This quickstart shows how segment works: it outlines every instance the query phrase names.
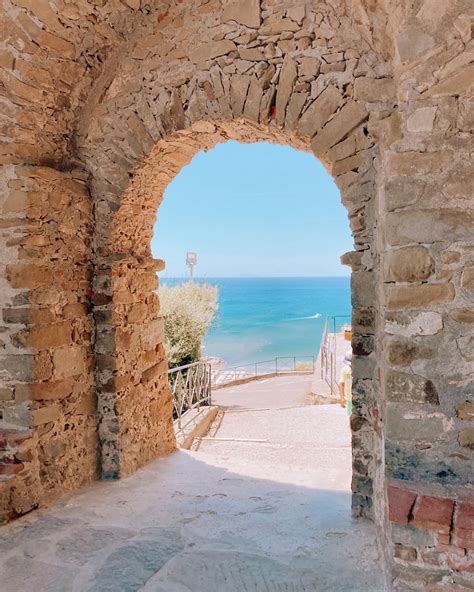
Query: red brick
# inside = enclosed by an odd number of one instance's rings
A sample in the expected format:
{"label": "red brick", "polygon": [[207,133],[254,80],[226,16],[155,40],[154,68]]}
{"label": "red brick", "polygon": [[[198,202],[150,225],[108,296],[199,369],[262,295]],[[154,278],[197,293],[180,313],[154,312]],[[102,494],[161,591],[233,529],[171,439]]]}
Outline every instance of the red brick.
{"label": "red brick", "polygon": [[454,507],[454,501],[449,499],[426,496],[419,496],[417,503],[414,509],[414,513],[412,525],[418,528],[431,531],[442,534],[449,534],[451,528],[452,518]]}
{"label": "red brick", "polygon": [[474,549],[474,504],[463,502],[459,502],[457,505],[455,518],[454,533],[457,545],[472,550]]}
{"label": "red brick", "polygon": [[0,475],[5,476],[10,476],[15,475],[21,471],[24,467],[23,463],[18,463],[0,462]]}
{"label": "red brick", "polygon": [[416,493],[393,486],[388,486],[387,490],[389,507],[389,517],[390,521],[400,524],[407,524],[409,520],[410,512],[415,502],[417,495]]}
{"label": "red brick", "polygon": [[448,564],[451,569],[458,571],[463,571],[471,573],[474,573],[474,555],[473,551],[463,555],[460,553],[451,554],[450,552],[448,555]]}

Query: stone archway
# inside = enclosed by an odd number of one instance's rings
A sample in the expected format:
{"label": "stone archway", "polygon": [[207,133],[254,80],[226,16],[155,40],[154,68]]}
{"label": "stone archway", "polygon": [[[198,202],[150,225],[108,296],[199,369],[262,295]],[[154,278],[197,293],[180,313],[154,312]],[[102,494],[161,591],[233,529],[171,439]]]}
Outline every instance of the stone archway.
{"label": "stone archway", "polygon": [[[383,412],[377,379],[375,322],[378,299],[376,274],[379,260],[379,247],[375,236],[377,203],[376,146],[367,124],[371,112],[382,112],[385,127],[393,108],[395,87],[389,76],[389,68],[380,56],[379,70],[385,76],[377,79],[363,76],[375,52],[335,9],[327,7],[319,11],[310,6],[264,10],[258,2],[234,3],[219,13],[205,9],[201,19],[189,8],[176,7],[158,16],[159,25],[149,34],[135,39],[117,69],[99,81],[76,140],[78,160],[93,176],[91,184],[95,205],[95,248],[99,278],[94,289],[96,298],[114,300],[114,276],[120,285],[130,285],[133,280],[124,276],[139,269],[144,278],[155,273],[148,246],[154,216],[166,184],[197,151],[236,135],[243,141],[274,139],[312,150],[333,175],[346,205],[356,250],[345,258],[353,267],[354,345],[357,358],[354,365],[358,419],[354,419],[354,512],[372,516],[374,483],[378,483],[379,515],[383,515],[382,443],[379,422]],[[134,416],[120,418],[115,401],[126,407],[126,393],[135,392],[125,376],[115,379],[116,369],[108,367],[97,374],[99,382],[106,385],[103,396],[99,395],[99,406],[105,402],[99,431],[103,453],[104,475],[126,474],[156,453],[159,438],[139,434]],[[123,323],[116,331],[108,320],[102,328],[108,344],[102,348],[100,327],[96,347],[115,365],[113,351],[119,344],[130,353],[130,336]],[[114,316],[107,303],[97,309],[97,319]],[[156,304],[151,315],[155,323],[157,344],[161,338]],[[166,41],[170,31],[182,38],[180,48]],[[134,396],[141,401],[140,414],[146,413],[146,396]],[[127,435],[127,444],[118,443],[121,428]],[[144,305],[149,297],[142,293],[136,304]],[[146,441],[153,441],[154,452],[147,453]],[[163,373],[165,366],[154,363],[155,371]],[[135,340],[137,357],[142,349]],[[213,39],[203,44],[201,38]]]}
{"label": "stone archway", "polygon": [[[100,408],[104,409],[99,430],[102,446],[102,466],[105,476],[126,475],[158,453],[168,449],[173,443],[170,403],[166,374],[167,366],[162,345],[163,331],[155,290],[157,285],[155,270],[162,268],[162,262],[151,259],[150,244],[156,213],[167,185],[182,168],[201,150],[208,150],[218,143],[231,139],[244,143],[264,140],[282,144],[286,143],[304,150],[310,150],[309,139],[285,131],[275,126],[263,125],[240,118],[233,121],[200,121],[181,131],[174,132],[153,147],[141,168],[135,171],[124,193],[116,213],[110,220],[101,239],[94,291],[97,302],[95,312],[97,327],[96,356],[99,366],[96,374]],[[373,387],[368,391],[368,377],[364,376],[361,381],[357,380],[356,411],[354,415],[354,466],[359,469],[354,474],[354,511],[366,515],[372,515],[372,491],[367,485],[375,476],[377,455],[374,440],[378,415]],[[355,279],[354,289],[354,344],[373,342],[376,301],[374,290],[362,290]],[[373,147],[357,120],[347,124],[349,140],[365,142],[367,163]],[[364,249],[374,253],[371,230],[360,224],[360,217],[356,214],[353,234],[360,241],[365,237]],[[370,200],[370,196],[366,195],[359,202],[353,202],[352,208],[358,215]],[[358,345],[357,353],[362,359],[374,351]],[[360,173],[365,185],[369,180],[368,165]],[[366,270],[363,283],[370,283],[371,271]],[[364,432],[370,433],[370,448]],[[141,419],[147,418],[143,427]],[[356,358],[354,372],[358,363]]]}
{"label": "stone archway", "polygon": [[[147,167],[162,143],[184,163],[196,149],[215,143],[218,126],[244,126],[249,139],[281,133],[284,142],[306,142],[334,176],[349,214],[356,250],[345,257],[352,269],[356,364],[354,442],[354,506],[362,514],[371,504],[384,549],[389,549],[388,501],[396,551],[395,575],[410,586],[424,581],[424,560],[436,563],[436,582],[468,582],[468,550],[472,548],[472,391],[472,306],[473,284],[471,187],[468,165],[472,148],[472,109],[471,18],[468,0],[451,3],[421,0],[406,4],[358,0],[290,3],[276,0],[161,2],[118,0],[95,7],[82,2],[3,0],[6,28],[1,64],[5,91],[6,127],[2,155],[2,389],[0,393],[2,420],[21,428],[4,436],[9,478],[0,482],[0,514],[8,519],[97,477],[97,443],[102,441],[102,469],[106,475],[126,474],[150,458],[171,448],[160,336],[158,302],[151,297],[157,263],[136,245],[144,221],[152,219],[166,179]],[[122,351],[148,352],[143,365],[121,373]],[[146,346],[135,339],[130,326],[154,319]],[[132,285],[142,300],[118,302]],[[146,176],[158,186],[157,195],[147,195]],[[141,449],[147,433],[159,439]],[[193,142],[200,135],[190,154],[182,147]],[[139,397],[148,392],[154,408]],[[420,529],[429,531],[429,538],[415,536]],[[145,414],[147,421],[138,429],[137,420]]]}

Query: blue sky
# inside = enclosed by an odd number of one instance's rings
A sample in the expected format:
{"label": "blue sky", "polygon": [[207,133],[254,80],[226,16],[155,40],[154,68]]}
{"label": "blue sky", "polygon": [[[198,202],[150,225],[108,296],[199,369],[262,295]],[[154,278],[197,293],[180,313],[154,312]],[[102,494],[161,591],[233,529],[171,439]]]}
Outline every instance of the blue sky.
{"label": "blue sky", "polygon": [[185,257],[187,251],[197,251],[198,263],[195,275],[201,277],[304,276],[348,276],[350,270],[339,263],[339,255],[353,248],[346,210],[340,202],[339,192],[331,177],[313,155],[285,146],[278,146],[265,143],[246,145],[233,142],[218,145],[207,153],[200,152],[187,167],[183,168],[167,188],[164,200],[159,209],[152,244],[154,257],[165,259],[167,266],[161,276],[178,277],[186,274]]}

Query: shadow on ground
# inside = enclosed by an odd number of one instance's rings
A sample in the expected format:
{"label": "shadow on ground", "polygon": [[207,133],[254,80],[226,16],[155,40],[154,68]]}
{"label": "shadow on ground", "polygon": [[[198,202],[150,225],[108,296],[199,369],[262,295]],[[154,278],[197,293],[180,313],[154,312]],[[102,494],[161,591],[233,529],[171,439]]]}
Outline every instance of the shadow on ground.
{"label": "shadow on ground", "polygon": [[0,530],[0,578],[2,592],[130,592],[134,591],[179,592],[266,592],[383,591],[381,574],[374,549],[373,532],[370,524],[350,519],[350,493],[297,486],[275,479],[258,479],[252,476],[253,467],[245,465],[242,470],[232,471],[217,465],[222,461],[202,452],[180,451],[154,462],[127,479],[117,482],[98,482],[42,511],[38,511]]}

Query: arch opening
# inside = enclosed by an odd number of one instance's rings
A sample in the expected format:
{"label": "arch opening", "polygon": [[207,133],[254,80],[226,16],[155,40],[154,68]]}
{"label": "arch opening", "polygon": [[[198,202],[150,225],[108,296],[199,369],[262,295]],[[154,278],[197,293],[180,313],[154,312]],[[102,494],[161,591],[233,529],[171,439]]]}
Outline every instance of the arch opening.
{"label": "arch opening", "polygon": [[[105,478],[128,474],[154,456],[165,453],[175,447],[171,421],[171,397],[166,378],[167,363],[163,347],[164,329],[156,293],[156,272],[164,267],[164,263],[151,257],[150,245],[156,213],[167,186],[183,167],[199,152],[231,139],[243,143],[263,141],[289,145],[308,151],[310,141],[279,129],[239,119],[231,121],[201,121],[158,142],[151,150],[142,167],[134,171],[115,215],[106,221],[105,232],[99,232],[97,247],[98,254],[94,290],[100,301],[100,293],[106,295],[107,301],[96,307],[97,338],[96,349],[98,355],[108,355],[114,368],[98,368],[96,375],[99,397],[102,468]],[[372,483],[380,462],[373,425],[376,402],[375,389],[366,373],[358,374],[359,368],[364,369],[365,359],[374,356],[373,347],[357,346],[354,362],[354,448],[353,505],[355,514],[373,516]],[[356,251],[347,257],[353,265],[353,257],[366,257],[370,265],[374,252],[370,222],[370,196],[364,193],[363,202],[348,201],[354,189],[344,187],[345,178],[342,182],[342,199],[348,210]],[[372,277],[372,271],[360,271],[362,283],[353,282],[354,324],[354,343],[373,342],[375,306],[375,291],[366,288]],[[367,182],[370,164],[356,172]],[[137,417],[145,418],[145,430]],[[360,136],[366,138],[363,129],[359,127]],[[339,169],[341,178],[347,173]],[[364,269],[360,261],[356,269]]]}

